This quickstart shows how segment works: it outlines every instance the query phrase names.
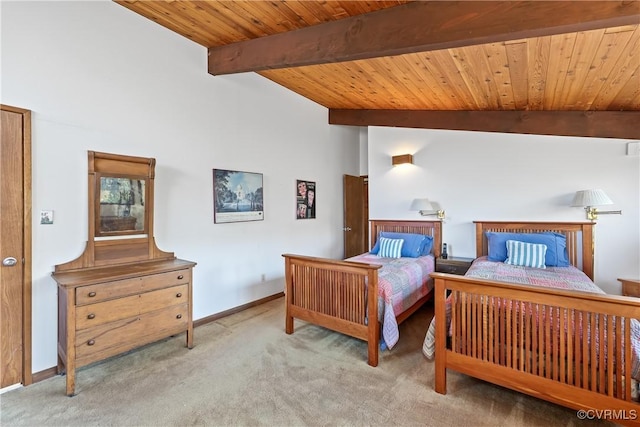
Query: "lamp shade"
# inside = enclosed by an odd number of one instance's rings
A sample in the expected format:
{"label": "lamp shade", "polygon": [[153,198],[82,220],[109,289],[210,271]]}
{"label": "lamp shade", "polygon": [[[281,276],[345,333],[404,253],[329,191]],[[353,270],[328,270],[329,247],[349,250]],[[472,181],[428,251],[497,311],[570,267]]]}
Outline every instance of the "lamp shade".
{"label": "lamp shade", "polygon": [[430,211],[434,210],[434,209],[431,203],[428,199],[424,198],[417,198],[412,201],[410,208],[411,211]]}
{"label": "lamp shade", "polygon": [[575,195],[571,206],[577,206],[581,207],[605,205],[613,204],[613,201],[607,196],[603,190],[599,189],[593,189],[591,190],[583,190],[577,191]]}

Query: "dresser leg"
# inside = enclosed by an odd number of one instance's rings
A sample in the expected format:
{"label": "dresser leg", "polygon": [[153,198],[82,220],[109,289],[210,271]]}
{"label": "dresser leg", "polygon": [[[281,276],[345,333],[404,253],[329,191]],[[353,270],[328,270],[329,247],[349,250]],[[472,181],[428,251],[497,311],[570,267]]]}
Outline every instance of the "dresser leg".
{"label": "dresser leg", "polygon": [[75,374],[72,370],[68,370],[66,378],[66,392],[67,396],[72,397],[75,395]]}
{"label": "dresser leg", "polygon": [[193,347],[193,326],[189,326],[186,332],[186,345],[188,349],[192,349]]}
{"label": "dresser leg", "polygon": [[67,357],[66,372],[66,392],[67,396],[72,397],[75,395],[75,382],[76,370],[75,361],[71,360]]}

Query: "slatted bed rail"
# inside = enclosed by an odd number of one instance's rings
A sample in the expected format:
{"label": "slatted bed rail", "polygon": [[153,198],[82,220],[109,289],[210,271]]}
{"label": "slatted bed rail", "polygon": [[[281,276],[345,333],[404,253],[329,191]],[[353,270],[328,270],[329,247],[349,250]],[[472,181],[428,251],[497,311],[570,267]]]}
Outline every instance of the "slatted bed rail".
{"label": "slatted bed rail", "polygon": [[[285,333],[293,334],[295,318],[327,328],[366,341],[368,348],[368,365],[377,366],[380,346],[380,322],[378,318],[379,290],[379,270],[383,266],[356,262],[291,254],[282,254],[285,259],[286,304]],[[441,221],[411,220],[370,220],[371,247],[383,232],[414,233],[433,237],[433,257],[439,256],[442,243]],[[396,321],[399,325],[433,296],[430,291],[401,313],[395,313]]]}
{"label": "slatted bed rail", "polygon": [[[436,354],[447,354],[444,358],[436,357],[436,392],[446,393],[446,368],[469,374],[488,381],[521,391],[530,392],[535,389],[535,396],[577,409],[599,409],[640,410],[640,403],[631,400],[631,374],[632,368],[630,321],[640,315],[640,301],[623,297],[557,290],[538,289],[464,277],[452,277],[434,272],[436,307]],[[451,322],[449,330],[446,325],[445,298],[447,291],[451,292]],[[448,347],[446,336],[449,331],[451,335]]]}
{"label": "slatted bed rail", "polygon": [[[433,272],[435,307],[435,391],[446,394],[446,371],[450,369],[539,398],[578,410],[594,410],[611,420],[626,425],[640,425],[640,402],[632,400],[632,388],[635,382],[630,374],[637,371],[638,358],[632,354],[632,322],[640,322],[640,300],[635,298],[534,286]],[[567,254],[571,264],[579,268],[593,280],[594,274],[594,223],[554,223],[532,222],[476,221],[476,256],[487,255],[486,231],[531,233],[550,231],[564,234],[567,239]]]}
{"label": "slatted bed rail", "polygon": [[298,318],[363,340],[368,342],[368,363],[372,366],[377,366],[378,360],[379,324],[377,316],[378,308],[378,279],[377,270],[382,266],[359,263],[288,254],[284,254],[285,262],[286,292],[286,313],[285,330],[287,334],[293,333],[293,319]]}

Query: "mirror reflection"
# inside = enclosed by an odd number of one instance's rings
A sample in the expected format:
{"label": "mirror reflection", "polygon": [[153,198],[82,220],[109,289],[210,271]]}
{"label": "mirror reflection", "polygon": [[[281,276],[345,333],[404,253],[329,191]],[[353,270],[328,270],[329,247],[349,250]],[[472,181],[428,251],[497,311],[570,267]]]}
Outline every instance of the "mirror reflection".
{"label": "mirror reflection", "polygon": [[145,180],[116,177],[100,177],[100,190],[99,209],[100,215],[99,234],[118,234],[141,233],[145,231],[145,208],[144,204],[145,196]]}

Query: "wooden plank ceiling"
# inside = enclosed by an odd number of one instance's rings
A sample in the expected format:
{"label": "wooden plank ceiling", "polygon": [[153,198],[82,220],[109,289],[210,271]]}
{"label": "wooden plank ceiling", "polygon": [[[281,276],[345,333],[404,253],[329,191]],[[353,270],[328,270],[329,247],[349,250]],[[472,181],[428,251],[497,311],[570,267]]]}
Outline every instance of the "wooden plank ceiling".
{"label": "wooden plank ceiling", "polygon": [[329,123],[364,126],[374,125],[578,136],[640,139],[640,0],[618,1],[276,1],[139,1],[114,0],[121,5],[209,49],[208,72],[213,75],[253,71],[329,109]]}

